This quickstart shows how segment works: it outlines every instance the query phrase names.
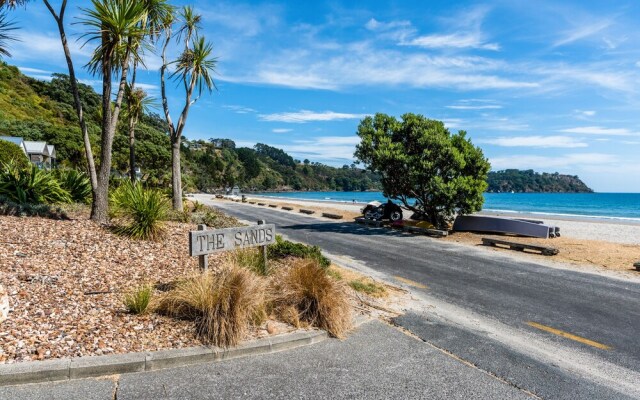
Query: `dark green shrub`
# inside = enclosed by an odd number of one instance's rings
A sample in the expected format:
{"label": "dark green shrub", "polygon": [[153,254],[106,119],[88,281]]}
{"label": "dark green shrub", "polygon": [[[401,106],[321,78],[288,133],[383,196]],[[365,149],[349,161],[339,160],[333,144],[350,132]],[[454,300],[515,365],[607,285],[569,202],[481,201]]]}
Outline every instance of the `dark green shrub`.
{"label": "dark green shrub", "polygon": [[117,218],[121,218],[122,224],[114,228],[116,233],[128,236],[137,239],[156,239],[165,231],[162,222],[168,216],[169,210],[169,201],[160,191],[152,189],[145,189],[139,181],[134,184],[128,181],[119,186],[111,195],[112,215]]}
{"label": "dark green shrub", "polygon": [[52,208],[50,205],[42,204],[35,205],[31,204],[20,204],[12,201],[4,196],[0,196],[0,215],[24,217],[35,216],[53,219],[64,220],[70,219],[65,212],[59,208]]}
{"label": "dark green shrub", "polygon": [[68,203],[72,202],[71,197],[67,191],[61,187],[58,181],[51,172],[38,169],[33,163],[28,169],[20,168],[13,160],[6,163],[0,164],[0,195],[6,196],[11,201],[21,204],[45,204]]}
{"label": "dark green shrub", "polygon": [[73,202],[77,203],[90,204],[92,197],[92,190],[89,178],[85,172],[72,169],[59,169],[55,173],[62,188],[68,191]]}
{"label": "dark green shrub", "polygon": [[278,234],[276,237],[276,243],[272,244],[267,247],[269,258],[280,259],[290,256],[300,258],[307,258],[316,260],[321,267],[325,269],[329,267],[330,263],[330,260],[321,254],[321,249],[317,246],[310,246],[300,243],[296,243],[285,240]]}
{"label": "dark green shrub", "polygon": [[26,155],[22,149],[17,144],[4,140],[0,140],[0,163],[7,163],[12,161],[20,168],[28,168],[30,163]]}

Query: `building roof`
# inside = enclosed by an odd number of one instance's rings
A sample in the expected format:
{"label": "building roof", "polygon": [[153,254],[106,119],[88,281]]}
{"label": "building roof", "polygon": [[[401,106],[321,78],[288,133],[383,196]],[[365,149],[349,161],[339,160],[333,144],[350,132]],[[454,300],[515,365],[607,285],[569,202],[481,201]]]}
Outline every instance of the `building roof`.
{"label": "building roof", "polygon": [[26,152],[29,154],[39,154],[48,155],[49,153],[48,151],[46,142],[42,141],[24,141],[25,149],[26,147]]}
{"label": "building roof", "polygon": [[50,157],[55,159],[56,157],[55,146],[53,145],[47,145],[47,147],[48,153]]}

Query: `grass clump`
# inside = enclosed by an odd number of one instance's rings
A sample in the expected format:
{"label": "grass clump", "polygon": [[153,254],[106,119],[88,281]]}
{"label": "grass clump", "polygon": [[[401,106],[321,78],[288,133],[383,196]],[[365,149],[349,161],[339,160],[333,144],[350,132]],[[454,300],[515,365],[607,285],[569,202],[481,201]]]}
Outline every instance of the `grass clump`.
{"label": "grass clump", "polygon": [[336,280],[340,281],[343,280],[342,274],[337,270],[333,268],[328,268],[326,271],[327,275],[331,277]]}
{"label": "grass clump", "polygon": [[174,317],[194,320],[198,337],[205,343],[221,347],[227,347],[237,345],[244,335],[249,325],[259,320],[258,316],[264,313],[265,289],[262,279],[246,269],[238,268],[232,266],[225,268],[218,272],[209,272],[186,279],[177,283],[173,289],[163,295],[159,302],[158,311]]}
{"label": "grass clump", "polygon": [[328,276],[324,268],[320,267],[317,261],[308,259],[294,261],[291,267],[278,270],[274,276],[273,287],[275,297],[275,310],[283,320],[297,326],[304,322],[325,330],[334,337],[342,338],[352,326],[351,313],[351,306],[341,284]]}
{"label": "grass clump", "polygon": [[349,282],[349,286],[358,292],[364,293],[371,296],[376,297],[381,297],[386,294],[386,290],[384,287],[373,282],[366,282],[360,279],[361,280],[353,280]]}
{"label": "grass clump", "polygon": [[150,303],[152,298],[153,292],[153,287],[150,285],[143,285],[136,288],[130,292],[125,295],[123,299],[123,303],[129,312],[135,314],[144,314],[148,311]]}
{"label": "grass clump", "polygon": [[276,243],[272,244],[267,247],[268,251],[268,257],[271,259],[280,259],[288,257],[304,258],[316,261],[319,266],[325,269],[330,266],[330,260],[321,254],[321,249],[317,246],[310,246],[300,243],[296,243],[283,239],[280,235],[276,235]]}
{"label": "grass clump", "polygon": [[123,224],[115,227],[114,232],[136,239],[149,239],[154,240],[159,238],[164,232],[164,226],[162,222],[167,216],[169,211],[169,203],[167,198],[160,191],[151,189],[145,189],[140,182],[132,183],[128,181],[119,186],[111,195],[111,199],[113,216],[121,218]]}

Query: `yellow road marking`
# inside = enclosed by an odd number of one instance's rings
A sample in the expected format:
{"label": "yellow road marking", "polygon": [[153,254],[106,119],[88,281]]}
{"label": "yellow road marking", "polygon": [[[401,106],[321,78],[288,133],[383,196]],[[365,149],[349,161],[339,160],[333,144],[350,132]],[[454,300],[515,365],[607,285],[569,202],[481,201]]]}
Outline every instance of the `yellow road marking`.
{"label": "yellow road marking", "polygon": [[395,279],[398,281],[414,287],[424,289],[428,289],[428,286],[425,285],[418,282],[413,281],[399,276],[394,276],[394,280]]}
{"label": "yellow road marking", "polygon": [[588,345],[594,347],[605,350],[609,350],[613,348],[609,346],[598,342],[596,342],[576,335],[557,329],[544,325],[534,322],[530,321],[526,323],[532,327],[566,338]]}

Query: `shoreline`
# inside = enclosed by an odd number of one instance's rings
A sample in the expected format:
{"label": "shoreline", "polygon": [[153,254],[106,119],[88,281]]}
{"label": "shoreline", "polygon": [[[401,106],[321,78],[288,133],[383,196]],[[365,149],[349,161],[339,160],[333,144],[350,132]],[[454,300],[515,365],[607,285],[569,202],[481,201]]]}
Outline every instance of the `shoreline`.
{"label": "shoreline", "polygon": [[[509,218],[523,218],[560,221],[623,225],[640,227],[640,218],[613,217],[605,216],[596,216],[538,212],[525,212],[506,210],[498,210],[486,209],[475,213],[479,215],[495,216]],[[308,204],[330,205],[335,206],[342,210],[352,212],[357,212],[368,203],[362,202],[354,202],[320,199],[305,199],[282,196],[266,196],[258,194],[246,194],[246,196],[265,200],[284,201],[288,203],[301,205]],[[294,192],[298,194],[304,192]]]}

